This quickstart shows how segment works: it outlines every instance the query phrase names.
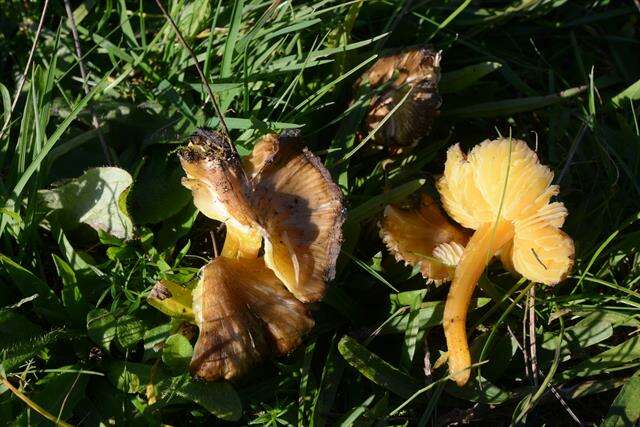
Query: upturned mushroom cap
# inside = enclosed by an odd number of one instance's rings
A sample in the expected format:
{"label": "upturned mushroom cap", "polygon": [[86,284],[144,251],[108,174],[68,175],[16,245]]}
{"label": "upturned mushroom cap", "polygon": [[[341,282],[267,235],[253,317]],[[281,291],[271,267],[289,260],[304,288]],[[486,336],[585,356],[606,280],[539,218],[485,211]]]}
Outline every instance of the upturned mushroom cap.
{"label": "upturned mushroom cap", "polygon": [[550,198],[558,194],[558,186],[551,184],[554,175],[549,168],[540,164],[536,153],[521,140],[499,139],[494,141],[487,140],[476,146],[465,156],[457,143],[448,150],[444,174],[437,184],[444,208],[451,217],[466,228],[477,229],[484,224],[505,221],[513,225],[513,238],[508,247],[501,251],[501,257],[505,263],[530,280],[546,284],[555,284],[565,278],[573,263],[574,248],[572,239],[560,230],[567,212],[563,204],[558,202],[550,203]]}
{"label": "upturned mushroom cap", "polygon": [[370,132],[379,126],[381,122],[406,95],[407,91],[411,91],[404,103],[400,106],[376,134],[373,139],[379,144],[386,145],[398,150],[392,146],[410,146],[429,132],[433,120],[438,114],[438,110],[442,101],[438,91],[438,84],[440,77],[440,66],[441,54],[426,45],[381,58],[371,66],[356,83],[356,87],[362,86],[367,81],[373,90],[393,80],[386,91],[373,99],[370,110],[365,120],[365,130]]}
{"label": "upturned mushroom cap", "polygon": [[219,256],[204,267],[200,281],[193,294],[193,310],[200,333],[194,351],[190,367],[192,374],[207,380],[232,379],[245,374],[271,354],[287,354],[299,345],[303,335],[313,327],[314,323],[305,306],[289,293],[272,271],[267,268],[261,259],[230,259]]}
{"label": "upturned mushroom cap", "polygon": [[268,136],[255,146],[254,153],[268,153],[260,162],[256,162],[255,173],[252,179],[254,208],[258,214],[258,221],[265,236],[264,253],[265,262],[292,293],[303,302],[319,301],[324,294],[327,281],[332,280],[335,274],[335,266],[341,242],[341,227],[344,220],[342,194],[319,159],[304,147],[297,132],[285,132],[280,137]]}
{"label": "upturned mushroom cap", "polygon": [[424,278],[429,282],[441,283],[452,279],[455,267],[469,238],[468,231],[450,222],[442,212],[433,199],[426,194],[422,193],[418,202],[408,206],[390,205],[386,207],[382,219],[379,224],[381,237],[389,250],[398,261],[403,261],[410,266],[418,266]]}
{"label": "upturned mushroom cap", "polygon": [[304,147],[298,132],[288,131],[279,136],[272,134],[264,136],[256,145],[251,155],[244,158],[244,168],[237,155],[220,135],[214,132],[198,130],[180,155],[182,165],[188,175],[183,184],[192,190],[196,205],[206,216],[227,223],[227,236],[222,256],[234,258],[256,258],[264,240],[264,256],[266,264],[295,296],[303,302],[319,301],[324,294],[327,281],[333,279],[341,240],[341,227],[344,220],[342,194],[319,159]]}
{"label": "upturned mushroom cap", "polygon": [[255,222],[255,215],[251,207],[249,198],[251,190],[246,179],[239,157],[220,133],[204,129],[198,129],[190,138],[186,147],[179,152],[180,162],[187,176],[182,181],[183,185],[192,191],[195,205],[206,216],[219,221],[232,224],[236,229],[247,231]]}

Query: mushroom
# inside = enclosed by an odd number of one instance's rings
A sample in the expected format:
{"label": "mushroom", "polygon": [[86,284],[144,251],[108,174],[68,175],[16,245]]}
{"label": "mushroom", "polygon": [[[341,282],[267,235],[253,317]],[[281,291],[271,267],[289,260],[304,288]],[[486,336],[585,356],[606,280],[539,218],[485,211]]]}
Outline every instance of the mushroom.
{"label": "mushroom", "polygon": [[524,141],[508,139],[485,140],[476,146],[465,156],[458,143],[448,149],[444,174],[437,183],[443,205],[448,214],[461,225],[475,231],[469,240],[457,265],[445,306],[443,323],[449,354],[449,372],[458,385],[465,385],[470,375],[471,359],[466,336],[465,323],[471,297],[478,280],[491,258],[498,252],[507,265],[529,280],[549,285],[557,284],[565,278],[573,264],[574,247],[572,239],[560,230],[568,213],[562,203],[549,201],[560,192],[557,185],[551,185],[553,174],[549,168],[540,164],[536,154]]}
{"label": "mushroom", "polygon": [[193,294],[193,312],[200,331],[189,369],[193,375],[208,380],[233,379],[246,373],[268,355],[274,353],[280,355],[287,354],[300,344],[302,336],[315,325],[304,304],[299,301],[285,288],[280,280],[265,265],[263,259],[237,259],[217,257],[203,268],[201,278]]}
{"label": "mushroom", "polygon": [[[382,57],[371,66],[355,84],[356,89],[368,83],[372,89],[383,89],[383,93],[373,98],[370,109],[365,120],[365,130],[369,133],[378,127],[386,116],[407,96],[404,102],[374,135],[374,141],[381,146],[387,146],[393,154],[413,145],[430,131],[433,119],[439,114],[438,110],[442,101],[438,91],[438,84],[440,77],[440,66],[441,54],[428,46],[420,46],[405,50],[396,54]],[[387,83],[388,88],[382,88]],[[407,95],[407,90],[412,92]]]}
{"label": "mushroom", "polygon": [[180,153],[181,164],[186,173],[183,184],[192,191],[195,205],[207,217],[226,223],[227,231],[221,255],[203,268],[200,281],[193,293],[193,314],[200,331],[191,363],[191,373],[207,380],[232,379],[245,373],[269,353],[286,354],[300,344],[303,335],[314,326],[303,302],[319,301],[324,294],[327,282],[333,278],[341,240],[341,228],[344,218],[341,193],[318,158],[304,148],[297,132],[265,135],[256,145],[250,155],[241,160],[225,138],[216,132],[200,129],[191,138],[187,146]]}
{"label": "mushroom", "polygon": [[385,208],[383,218],[379,224],[381,237],[389,250],[395,257],[397,261],[404,261],[407,265],[418,266],[423,277],[430,283],[440,284],[453,278],[453,271],[469,238],[468,231],[450,222],[442,212],[435,201],[425,193],[421,193],[418,200],[406,207],[399,205],[390,205]]}
{"label": "mushroom", "polygon": [[319,159],[303,146],[298,132],[286,132],[279,136],[271,134],[264,137],[255,147],[252,154],[245,159],[243,168],[241,161],[219,134],[200,129],[191,139],[186,149],[180,153],[181,163],[187,175],[183,182],[194,193],[194,203],[204,215],[227,223],[227,236],[222,252],[222,256],[239,258],[256,257],[264,240],[264,256],[266,264],[295,296],[303,302],[319,301],[324,294],[326,282],[333,279],[341,238],[341,226],[344,220],[342,194]]}

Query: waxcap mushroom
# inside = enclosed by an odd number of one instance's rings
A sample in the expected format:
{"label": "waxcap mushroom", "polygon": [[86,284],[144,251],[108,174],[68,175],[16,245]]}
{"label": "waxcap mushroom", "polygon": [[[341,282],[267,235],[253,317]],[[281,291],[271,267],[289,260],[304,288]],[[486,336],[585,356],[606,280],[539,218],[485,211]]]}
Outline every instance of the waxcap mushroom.
{"label": "waxcap mushroom", "polygon": [[466,156],[457,144],[448,149],[444,174],[436,183],[443,205],[449,216],[463,226],[475,230],[468,242],[456,268],[445,306],[443,324],[449,352],[449,369],[453,379],[461,386],[469,379],[471,362],[465,327],[466,316],[473,291],[479,278],[492,257],[498,252],[508,266],[529,280],[549,285],[557,284],[565,278],[573,265],[574,247],[572,239],[560,230],[567,213],[562,203],[549,201],[560,192],[558,186],[551,184],[554,175],[548,167],[541,165],[535,152],[523,141],[508,138],[502,138],[495,140],[486,140],[476,146]]}
{"label": "waxcap mushroom", "polygon": [[423,277],[430,283],[440,284],[453,278],[453,272],[456,266],[469,237],[468,231],[450,222],[432,198],[425,193],[420,193],[418,200],[409,200],[408,203],[389,205],[384,210],[383,217],[379,223],[380,235],[388,249],[397,261],[404,261],[405,265],[418,266]]}
{"label": "waxcap mushroom", "polygon": [[365,119],[365,131],[369,133],[378,127],[384,118],[407,96],[402,104],[376,133],[373,139],[377,145],[388,147],[392,154],[396,154],[413,145],[420,139],[429,133],[433,120],[438,114],[442,100],[438,92],[438,84],[440,77],[440,69],[441,53],[428,46],[417,46],[378,59],[355,84],[356,89],[367,83],[371,89],[377,89],[388,83],[389,85],[380,95],[373,98],[369,112]]}
{"label": "waxcap mushroom", "polygon": [[270,354],[284,355],[295,349],[301,342],[302,336],[312,328],[314,323],[304,304],[299,301],[285,288],[280,280],[265,265],[263,259],[236,259],[217,257],[203,268],[200,280],[193,294],[193,309],[196,323],[200,330],[189,369],[193,375],[207,380],[232,379],[245,374]]}
{"label": "waxcap mushroom", "polygon": [[218,133],[199,129],[191,139],[188,146],[180,155],[182,165],[187,175],[183,184],[192,190],[195,204],[204,215],[227,224],[227,238],[221,255],[232,258],[256,258],[263,243],[265,263],[285,285],[301,302],[319,301],[324,294],[327,282],[333,278],[341,240],[341,227],[344,220],[344,212],[341,192],[333,182],[329,173],[317,157],[304,147],[298,131],[285,131],[282,135],[268,134],[257,143],[252,154],[244,159],[244,165]]}

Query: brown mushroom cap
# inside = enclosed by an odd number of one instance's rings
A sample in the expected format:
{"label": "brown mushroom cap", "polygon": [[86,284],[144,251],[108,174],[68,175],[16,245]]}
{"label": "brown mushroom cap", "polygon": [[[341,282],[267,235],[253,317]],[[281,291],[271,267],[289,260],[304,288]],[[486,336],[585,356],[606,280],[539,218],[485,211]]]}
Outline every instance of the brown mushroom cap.
{"label": "brown mushroom cap", "polygon": [[254,367],[266,356],[272,353],[287,354],[300,344],[303,335],[313,327],[314,323],[303,304],[291,295],[273,273],[265,265],[262,259],[230,259],[219,256],[204,267],[200,281],[194,292],[193,309],[200,332],[194,351],[190,367],[192,374],[207,380],[231,379],[244,374]]}
{"label": "brown mushroom cap", "polygon": [[379,145],[394,146],[410,146],[429,132],[434,118],[438,115],[438,110],[442,101],[438,91],[438,84],[440,77],[440,66],[441,54],[426,45],[381,58],[368,69],[356,83],[356,87],[362,86],[367,81],[373,90],[392,80],[388,89],[372,100],[371,108],[365,120],[365,130],[370,132],[377,128],[385,117],[396,107],[410,90],[408,97],[404,102],[375,134],[374,139]]}
{"label": "brown mushroom cap", "polygon": [[196,206],[207,216],[227,223],[227,236],[222,256],[234,258],[257,258],[264,238],[264,256],[266,264],[295,296],[303,302],[317,301],[323,297],[327,281],[333,279],[341,240],[341,227],[344,220],[342,194],[319,159],[304,147],[297,131],[284,132],[281,136],[270,134],[263,137],[256,145],[251,155],[244,158],[244,167],[235,153],[221,136],[215,132],[200,130],[191,138],[188,147],[180,154],[182,165],[188,175],[183,184],[192,190]]}
{"label": "brown mushroom cap", "polygon": [[317,157],[304,147],[298,133],[286,132],[278,138],[271,136],[263,139],[253,151],[270,153],[260,164],[253,180],[254,193],[253,200],[265,238],[265,262],[297,298],[305,302],[317,301],[323,297],[327,281],[332,280],[335,274],[335,266],[341,242],[341,228],[344,218],[342,195],[339,188],[333,182],[329,173]]}
{"label": "brown mushroom cap", "polygon": [[430,282],[440,283],[451,280],[457,257],[468,241],[469,235],[468,231],[450,222],[442,212],[435,201],[426,194],[422,193],[418,202],[406,207],[395,205],[390,205],[385,208],[383,218],[379,224],[381,237],[389,250],[398,261],[402,261],[411,266],[419,266],[422,275]]}
{"label": "brown mushroom cap", "polygon": [[251,190],[249,186],[239,157],[220,133],[199,128],[190,138],[187,146],[180,151],[179,156],[181,164],[187,176],[183,180],[183,185],[192,191],[196,207],[208,217],[224,222],[231,221],[238,229],[245,229],[255,224],[255,214],[251,208],[249,199]]}

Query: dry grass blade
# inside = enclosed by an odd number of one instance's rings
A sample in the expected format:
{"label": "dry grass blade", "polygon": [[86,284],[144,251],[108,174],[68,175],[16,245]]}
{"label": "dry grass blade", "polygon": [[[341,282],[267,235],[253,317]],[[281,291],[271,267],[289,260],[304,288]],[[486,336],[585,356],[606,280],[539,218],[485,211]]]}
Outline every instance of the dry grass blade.
{"label": "dry grass blade", "polygon": [[[89,95],[88,76],[82,58],[82,52],[81,48],[76,24],[72,9],[71,8],[69,0],[64,0],[65,9],[68,17],[73,38],[74,45],[78,59],[78,62],[82,79],[83,88],[85,95]],[[98,119],[94,109],[90,106],[90,110],[92,118],[92,126],[96,129],[98,138],[100,142],[103,153],[109,166],[114,164],[105,139],[101,131]]]}
{"label": "dry grass blade", "polygon": [[231,142],[227,125],[224,116],[205,76],[201,69],[199,63],[195,54],[183,37],[173,18],[171,17],[160,0],[156,0],[157,5],[161,9],[162,13],[168,21],[175,32],[181,44],[185,47],[194,63],[195,67],[209,98],[210,99],[220,123],[220,126],[225,137],[232,150],[237,153],[235,145]]}
{"label": "dry grass blade", "polygon": [[4,377],[0,377],[0,382],[16,396],[25,403],[31,408],[38,413],[58,426],[69,427],[74,427],[70,424],[60,420],[45,409],[33,401],[27,396],[14,386]]}
{"label": "dry grass blade", "polygon": [[[33,56],[36,49],[43,26],[44,21],[50,0],[45,0],[41,14],[38,26],[28,58],[25,68],[21,76],[11,105],[10,116],[13,115],[18,100],[26,79],[26,77],[29,72],[33,60]],[[0,141],[4,136],[6,130],[10,123],[10,120],[6,120],[5,123],[0,131]]]}

